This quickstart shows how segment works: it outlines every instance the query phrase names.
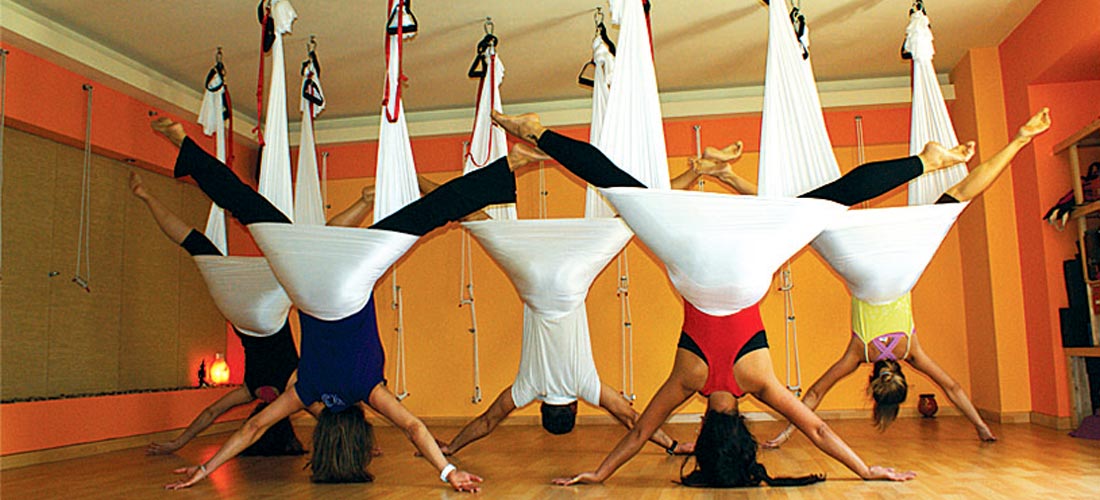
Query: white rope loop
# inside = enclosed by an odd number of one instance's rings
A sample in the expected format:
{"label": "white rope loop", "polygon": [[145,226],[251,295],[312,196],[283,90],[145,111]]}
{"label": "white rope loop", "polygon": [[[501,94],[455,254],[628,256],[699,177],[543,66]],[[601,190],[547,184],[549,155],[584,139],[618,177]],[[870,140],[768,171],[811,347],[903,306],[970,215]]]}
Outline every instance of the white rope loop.
{"label": "white rope loop", "polygon": [[[784,296],[785,324],[786,386],[797,397],[802,397],[800,360],[798,346],[796,317],[794,308],[793,293],[793,281],[789,260],[782,272],[782,284],[779,290],[783,292]],[[792,384],[792,356],[793,360],[794,381]]]}
{"label": "white rope loop", "polygon": [[407,389],[406,360],[402,293],[402,289],[398,282],[398,268],[394,266],[391,282],[392,299],[391,303],[391,307],[396,313],[394,330],[396,337],[397,349],[395,367],[395,379],[394,388],[396,397],[400,401],[406,398],[410,395]]}
{"label": "white rope loop", "polygon": [[[696,159],[702,159],[702,154],[701,129],[701,125],[696,124],[693,126],[696,154]],[[703,177],[699,175],[696,187],[698,191],[705,191],[705,181]]]}
{"label": "white rope loop", "polygon": [[[473,391],[471,402],[476,405],[482,401],[482,393],[480,383],[480,358],[479,339],[474,292],[472,247],[472,238],[468,229],[463,228],[461,237],[460,288],[458,307],[468,306],[470,314],[470,326],[467,331],[471,334],[472,349]],[[470,141],[463,141],[463,159],[468,158]]]}
{"label": "white rope loop", "polygon": [[[3,182],[3,154],[5,111],[6,89],[6,62],[9,51],[0,47],[0,200],[2,200]],[[2,280],[2,264],[0,264],[0,280]],[[0,241],[2,241],[2,226],[0,226]],[[2,255],[2,249],[0,249],[0,255]]]}
{"label": "white rope loop", "polygon": [[620,301],[621,336],[622,352],[622,387],[621,391],[622,396],[632,402],[636,400],[634,377],[633,323],[629,297],[629,269],[628,250],[624,249],[620,254],[617,259],[619,281],[616,294]]}
{"label": "white rope loop", "polygon": [[92,85],[85,83],[82,87],[87,94],[86,124],[81,192],[80,217],[75,268],[72,281],[90,294],[90,281],[91,277],[90,254],[91,202],[91,175],[92,153],[91,135],[92,129],[93,94],[94,90]]}

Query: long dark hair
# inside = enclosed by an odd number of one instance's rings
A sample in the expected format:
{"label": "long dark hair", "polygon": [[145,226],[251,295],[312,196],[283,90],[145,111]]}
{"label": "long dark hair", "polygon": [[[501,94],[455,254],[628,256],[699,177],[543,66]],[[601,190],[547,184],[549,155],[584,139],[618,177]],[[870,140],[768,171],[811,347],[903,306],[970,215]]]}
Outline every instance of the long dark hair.
{"label": "long dark hair", "polygon": [[875,361],[869,380],[868,392],[874,400],[873,417],[876,427],[883,432],[897,417],[900,405],[906,400],[908,387],[906,378],[898,361],[889,359]]}
{"label": "long dark hair", "polygon": [[[284,417],[272,426],[254,443],[242,452],[241,456],[274,456],[301,455],[306,453],[294,430],[289,417]],[[260,412],[269,405],[262,402],[255,407],[249,418]]]}
{"label": "long dark hair", "polygon": [[374,478],[366,469],[371,461],[374,438],[372,425],[365,420],[362,409],[357,405],[353,405],[340,412],[334,412],[325,407],[321,412],[313,435],[313,454],[309,464],[311,471],[311,482],[322,483],[372,482]]}
{"label": "long dark hair", "polygon": [[694,454],[695,468],[685,476],[684,469],[691,457],[686,458],[681,468],[681,483],[686,486],[719,488],[760,486],[761,481],[772,487],[799,486],[811,484],[825,480],[824,475],[817,474],[798,477],[771,477],[763,465],[756,461],[757,442],[746,426],[742,417],[738,413],[728,414],[709,409],[706,414],[697,440]]}

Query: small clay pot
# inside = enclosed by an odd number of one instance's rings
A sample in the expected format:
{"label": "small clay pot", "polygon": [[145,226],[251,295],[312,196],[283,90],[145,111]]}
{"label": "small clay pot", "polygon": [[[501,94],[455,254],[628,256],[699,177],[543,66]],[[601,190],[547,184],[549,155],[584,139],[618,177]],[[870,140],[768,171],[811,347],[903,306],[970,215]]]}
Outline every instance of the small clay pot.
{"label": "small clay pot", "polygon": [[930,394],[922,394],[919,396],[918,409],[919,413],[926,418],[933,418],[938,410],[938,404],[935,398],[935,394],[928,393]]}

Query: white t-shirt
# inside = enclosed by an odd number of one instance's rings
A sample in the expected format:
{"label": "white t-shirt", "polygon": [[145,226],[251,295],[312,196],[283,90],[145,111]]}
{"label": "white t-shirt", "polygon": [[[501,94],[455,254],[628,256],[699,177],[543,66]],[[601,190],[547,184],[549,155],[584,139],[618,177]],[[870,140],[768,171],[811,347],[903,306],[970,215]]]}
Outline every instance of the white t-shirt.
{"label": "white t-shirt", "polygon": [[512,388],[512,397],[517,408],[525,406],[537,399],[553,405],[569,404],[579,398],[597,406],[599,405],[601,384],[595,366],[590,341],[586,309],[583,303],[576,310],[556,319],[547,319],[524,304],[524,326],[521,359],[518,373]]}

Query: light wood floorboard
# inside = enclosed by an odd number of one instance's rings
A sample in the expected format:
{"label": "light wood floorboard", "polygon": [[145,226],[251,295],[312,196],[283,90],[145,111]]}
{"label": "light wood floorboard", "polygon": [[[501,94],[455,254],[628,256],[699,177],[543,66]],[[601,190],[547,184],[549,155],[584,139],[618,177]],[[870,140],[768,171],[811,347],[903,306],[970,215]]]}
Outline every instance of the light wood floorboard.
{"label": "light wood floorboard", "polygon": [[[519,499],[625,498],[633,500],[695,498],[895,499],[900,498],[1036,498],[1047,499],[1100,498],[1100,442],[1074,439],[1061,432],[1029,424],[992,424],[1002,441],[990,445],[978,442],[972,428],[960,417],[945,417],[932,420],[900,419],[884,436],[874,431],[868,421],[836,421],[831,424],[867,462],[917,470],[918,478],[907,483],[865,483],[813,447],[805,437],[797,436],[780,451],[761,451],[761,460],[774,475],[825,472],[829,479],[823,484],[791,489],[703,490],[684,488],[671,482],[678,478],[681,459],[667,457],[661,449],[650,446],[603,485],[561,488],[548,484],[552,477],[595,468],[624,431],[612,426],[581,426],[571,435],[555,438],[532,426],[504,426],[484,441],[472,445],[453,459],[457,464],[486,478],[481,497]],[[211,456],[226,434],[199,438],[176,456],[146,457],[140,449],[123,450],[85,458],[7,470],[0,473],[0,495],[6,498],[339,498],[355,497],[409,499],[465,497],[443,486],[428,464],[413,456],[413,446],[393,427],[378,427],[378,441],[384,452],[370,467],[377,481],[366,485],[315,485],[308,482],[307,457],[236,459],[217,471],[210,479],[185,492],[165,492],[159,487],[172,479],[171,469]],[[782,427],[777,422],[751,423],[752,430],[763,440]],[[671,424],[673,434],[683,440],[694,434],[694,425]],[[312,427],[298,426],[298,434],[308,446]],[[434,428],[441,437],[452,437],[457,427]]]}

